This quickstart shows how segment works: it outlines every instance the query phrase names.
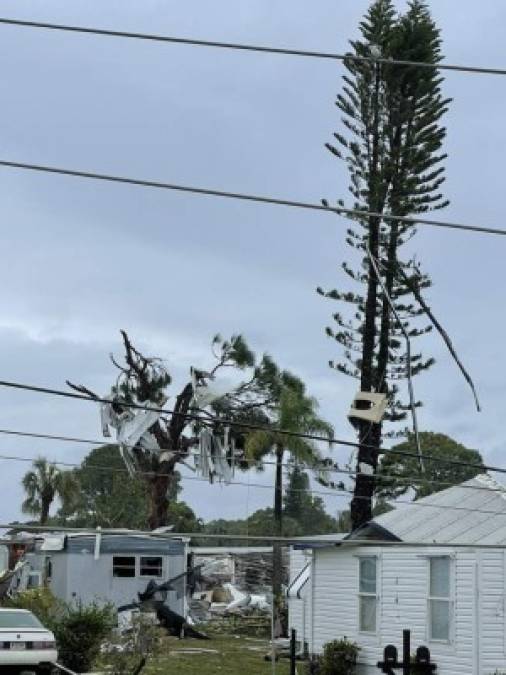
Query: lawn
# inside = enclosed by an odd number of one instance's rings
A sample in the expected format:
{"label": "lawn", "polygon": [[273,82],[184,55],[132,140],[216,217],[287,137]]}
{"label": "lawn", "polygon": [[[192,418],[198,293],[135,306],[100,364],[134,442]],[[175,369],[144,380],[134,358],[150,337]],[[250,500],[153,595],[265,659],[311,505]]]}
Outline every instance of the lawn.
{"label": "lawn", "polygon": [[[272,663],[264,661],[264,657],[268,650],[268,644],[266,640],[254,638],[227,636],[217,636],[207,641],[191,640],[179,640],[175,638],[167,638],[163,640],[162,654],[152,659],[143,671],[143,675],[169,674],[186,675],[268,675],[272,673]],[[276,663],[276,675],[289,675],[289,664],[287,659],[282,659]],[[187,653],[191,650],[209,650],[209,653]],[[301,669],[299,665],[299,674]]]}

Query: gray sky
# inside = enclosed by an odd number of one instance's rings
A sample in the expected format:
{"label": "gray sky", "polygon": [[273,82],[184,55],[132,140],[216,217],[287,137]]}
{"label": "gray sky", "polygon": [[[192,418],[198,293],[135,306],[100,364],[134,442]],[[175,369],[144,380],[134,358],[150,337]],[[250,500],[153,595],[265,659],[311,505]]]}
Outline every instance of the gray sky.
{"label": "gray sky", "polygon": [[[268,350],[280,364],[302,375],[340,437],[353,438],[345,416],[356,385],[329,370],[327,362],[339,354],[323,331],[335,306],[315,295],[315,286],[334,287],[346,284],[339,263],[349,255],[343,236],[346,223],[336,216],[0,169],[0,191],[4,260],[0,273],[0,377],[60,388],[67,377],[105,393],[114,375],[108,352],[121,353],[118,330],[124,327],[145,351],[163,357],[180,384],[191,365],[208,366],[211,335],[242,332],[256,351]],[[2,158],[107,173],[313,201],[346,197],[347,179],[342,167],[322,146],[341,125],[333,100],[340,87],[341,64],[269,55],[247,54],[47,32],[0,26]],[[438,365],[415,382],[416,392],[426,403],[420,414],[420,429],[440,431],[482,451],[487,461],[506,464],[504,457],[503,266],[506,241],[500,238],[421,228],[412,247],[435,282],[429,298],[477,383],[484,409],[478,416],[465,384],[436,336],[426,339],[423,352],[436,356]],[[343,52],[369,2],[362,0],[283,0],[230,0],[56,1],[0,0],[0,16],[212,39]],[[447,219],[501,227],[505,131],[506,78],[449,73],[444,90],[455,99],[448,117],[447,193],[452,203],[443,216]],[[499,0],[478,4],[439,0],[430,4],[443,31],[445,55],[450,62],[504,67],[503,32],[506,6]],[[98,437],[98,412],[92,405],[2,389],[0,393],[0,428]],[[271,491],[233,487],[222,488],[187,482],[183,496],[201,517],[240,517],[272,501]],[[80,460],[87,450],[79,446],[0,437],[0,454],[37,455],[68,461]],[[5,521],[20,516],[22,463],[0,461],[1,519]],[[326,500],[330,511],[345,507],[345,499],[335,497]],[[251,481],[269,483],[271,476],[250,474]],[[335,459],[346,461],[348,450],[335,450]]]}

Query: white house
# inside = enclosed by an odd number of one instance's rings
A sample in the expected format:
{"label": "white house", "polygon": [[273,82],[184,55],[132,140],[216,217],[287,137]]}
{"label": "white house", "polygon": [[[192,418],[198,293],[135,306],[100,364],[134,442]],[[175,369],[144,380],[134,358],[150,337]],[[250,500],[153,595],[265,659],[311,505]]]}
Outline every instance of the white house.
{"label": "white house", "polygon": [[318,538],[318,543],[301,541],[291,550],[289,598],[290,626],[297,630],[299,640],[306,642],[310,653],[319,654],[326,642],[346,636],[360,645],[359,674],[364,675],[381,672],[376,666],[387,644],[395,644],[402,656],[402,629],[410,629],[412,633],[412,653],[420,644],[428,647],[441,675],[492,675],[506,671],[506,489],[485,474],[458,486],[453,487],[410,504],[398,504],[396,509],[375,519],[352,535],[333,535]]}
{"label": "white house", "polygon": [[166,602],[177,613],[185,615],[187,610],[186,593],[186,577],[188,553],[188,541],[180,538],[163,538],[126,531],[122,534],[111,534],[94,532],[79,534],[49,534],[34,538],[32,546],[25,555],[32,571],[30,576],[39,575],[32,585],[44,583],[50,587],[55,596],[68,602],[78,600],[86,604],[94,601],[111,603],[117,606],[138,601],[138,592],[144,591],[150,581],[160,584],[170,579],[178,578],[172,585],[174,590],[168,592]]}

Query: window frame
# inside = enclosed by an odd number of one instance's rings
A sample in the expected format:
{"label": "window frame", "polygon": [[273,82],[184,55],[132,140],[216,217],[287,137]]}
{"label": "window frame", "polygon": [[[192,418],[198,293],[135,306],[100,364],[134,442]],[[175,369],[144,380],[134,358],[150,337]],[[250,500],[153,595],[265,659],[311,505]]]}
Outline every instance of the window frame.
{"label": "window frame", "polygon": [[[137,572],[138,568],[137,556],[133,555],[116,555],[118,554],[112,556],[112,565],[111,567],[112,577],[116,579],[132,579],[138,576]],[[115,574],[116,569],[132,569],[130,565],[123,564],[121,565],[116,565],[114,561],[118,559],[122,559],[124,560],[129,559],[133,560],[133,569],[133,574]]]}
{"label": "window frame", "polygon": [[[427,577],[427,640],[432,643],[439,644],[452,644],[453,640],[454,618],[454,608],[453,557],[450,553],[445,554],[433,555],[428,556],[427,561],[428,570]],[[431,595],[431,580],[432,560],[446,560],[448,564],[448,593],[447,597]],[[448,638],[443,638],[433,637],[432,614],[432,602],[443,602],[447,603],[448,611]]]}
{"label": "window frame", "polygon": [[[357,578],[358,614],[357,618],[358,630],[359,633],[365,636],[377,636],[379,629],[379,616],[380,596],[379,592],[380,566],[379,556],[372,554],[357,555]],[[375,567],[375,591],[374,593],[363,591],[362,592],[360,583],[361,579],[361,562],[365,560],[374,561]],[[375,601],[375,611],[374,615],[375,623],[375,627],[373,631],[367,630],[362,628],[361,619],[362,598],[373,598]]]}
{"label": "window frame", "polygon": [[[164,555],[140,555],[138,558],[138,576],[141,578],[162,579],[164,575]],[[153,560],[155,559],[160,561],[159,574],[149,574],[143,573],[143,561],[148,559]]]}

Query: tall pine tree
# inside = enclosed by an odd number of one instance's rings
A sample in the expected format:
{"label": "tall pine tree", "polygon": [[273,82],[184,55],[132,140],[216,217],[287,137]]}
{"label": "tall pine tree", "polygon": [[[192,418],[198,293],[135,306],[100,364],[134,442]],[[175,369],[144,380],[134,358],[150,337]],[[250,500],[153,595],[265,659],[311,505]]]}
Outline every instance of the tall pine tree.
{"label": "tall pine tree", "polygon": [[[397,15],[392,0],[375,0],[360,25],[360,39],[351,42],[353,55],[373,59],[362,61],[348,59],[341,93],[335,102],[342,115],[343,133],[335,133],[335,142],[326,146],[331,153],[347,164],[354,209],[387,215],[410,216],[445,207],[448,203],[439,190],[444,181],[444,155],[441,150],[446,133],[441,121],[450,101],[444,98],[441,89],[443,79],[436,68],[378,63],[374,58],[421,62],[436,64],[441,60],[440,32],[423,0],[410,0],[405,15]],[[419,353],[412,354],[409,365],[400,332],[366,250],[376,259],[383,284],[396,307],[410,336],[414,338],[429,332],[432,326],[416,326],[416,318],[424,312],[411,301],[409,289],[399,270],[404,269],[409,279],[413,272],[409,261],[401,258],[402,247],[417,233],[415,226],[373,216],[354,218],[358,226],[348,228],[346,242],[359,253],[361,265],[356,270],[344,261],[343,270],[352,281],[364,287],[362,292],[317,289],[320,294],[347,305],[351,312],[332,315],[337,326],[325,330],[344,349],[344,360],[330,365],[338,371],[359,380],[361,391],[387,393],[389,400],[388,421],[401,421],[407,417],[407,408],[400,399],[398,382],[405,378],[408,365],[413,376],[427,369],[435,362]],[[378,453],[372,446],[381,446],[384,425],[361,422],[358,426],[359,444],[357,467],[359,472],[367,465],[372,468],[372,476],[362,472],[357,475],[351,510],[352,525],[354,529],[371,519]],[[417,279],[420,289],[431,285],[430,279],[424,275]]]}

